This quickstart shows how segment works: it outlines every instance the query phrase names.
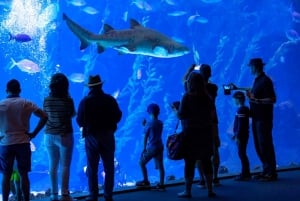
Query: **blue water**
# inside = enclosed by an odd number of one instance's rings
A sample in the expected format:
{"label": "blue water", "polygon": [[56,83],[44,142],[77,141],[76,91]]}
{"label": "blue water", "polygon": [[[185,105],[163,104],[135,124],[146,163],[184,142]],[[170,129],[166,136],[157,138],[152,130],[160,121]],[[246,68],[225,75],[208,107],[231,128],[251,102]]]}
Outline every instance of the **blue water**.
{"label": "blue water", "polygon": [[[142,149],[143,135],[142,119],[146,117],[146,108],[149,103],[156,102],[161,106],[160,119],[164,121],[163,139],[174,132],[176,119],[169,105],[173,101],[180,100],[183,93],[182,77],[192,63],[206,63],[211,65],[213,73],[211,80],[219,86],[217,101],[220,137],[222,142],[220,149],[221,165],[230,172],[240,172],[240,165],[235,144],[231,139],[235,107],[231,97],[223,94],[222,85],[232,82],[241,87],[251,87],[253,79],[247,64],[251,57],[262,57],[266,63],[265,71],[274,81],[277,97],[275,107],[273,135],[278,167],[300,163],[300,105],[299,85],[300,65],[299,59],[300,45],[300,0],[263,0],[259,1],[245,0],[145,0],[33,0],[0,0],[0,98],[6,98],[5,87],[8,80],[14,78],[20,80],[22,85],[22,96],[32,100],[41,106],[44,98],[48,93],[48,86],[51,75],[56,72],[65,73],[70,79],[70,93],[77,107],[79,102],[88,91],[84,85],[89,75],[100,74],[104,82],[104,90],[115,96],[123,112],[123,117],[115,134],[117,142],[116,158],[119,170],[116,174],[116,187],[141,179],[141,173],[137,163]],[[74,21],[94,33],[101,33],[105,22],[117,30],[128,29],[130,17],[148,28],[154,29],[187,46],[190,50],[189,54],[173,58],[159,58],[141,55],[121,54],[110,48],[98,55],[96,46],[92,45],[83,51],[79,51],[80,43],[77,37],[70,31],[62,17],[62,13],[66,13]],[[49,189],[48,164],[42,132],[33,141],[36,148],[32,156],[31,188],[38,191]],[[85,156],[81,134],[74,120],[75,138],[76,144],[73,157],[71,177],[71,191],[86,190],[87,184],[83,169],[85,165]],[[183,161],[174,162],[165,158],[166,176],[175,175],[177,179],[183,177]],[[254,150],[252,138],[250,138],[248,152],[252,171],[261,165]],[[152,182],[158,181],[158,171],[154,170],[154,165],[151,161],[148,166],[149,175]],[[9,32],[17,38],[16,34],[22,33],[31,37],[30,41],[25,42],[15,39],[9,41]],[[29,65],[39,69],[24,69],[24,59],[31,60]],[[12,60],[19,63],[20,68],[13,66]],[[32,117],[32,124],[35,125],[36,119]],[[99,184],[103,181],[99,175]]]}

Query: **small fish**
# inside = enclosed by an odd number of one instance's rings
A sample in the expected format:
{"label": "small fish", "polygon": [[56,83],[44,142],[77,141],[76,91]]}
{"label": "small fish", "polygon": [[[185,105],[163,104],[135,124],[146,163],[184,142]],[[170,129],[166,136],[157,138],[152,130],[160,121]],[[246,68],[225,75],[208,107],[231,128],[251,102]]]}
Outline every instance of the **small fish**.
{"label": "small fish", "polygon": [[81,73],[73,73],[68,77],[71,82],[76,83],[83,83],[84,82],[84,78],[85,76]]}
{"label": "small fish", "polygon": [[86,4],[85,0],[67,0],[67,3],[77,7],[85,6]]}
{"label": "small fish", "polygon": [[135,0],[130,4],[133,4],[137,7],[142,10],[149,11],[153,10],[152,9],[151,5],[145,1],[143,0]]}
{"label": "small fish", "polygon": [[32,40],[32,39],[29,35],[22,33],[14,35],[10,33],[9,32],[10,39],[9,37],[9,41],[14,40],[18,42],[28,42]]}
{"label": "small fish", "polygon": [[98,10],[93,7],[89,6],[87,6],[82,9],[85,13],[92,15],[98,14],[100,12]]}
{"label": "small fish", "polygon": [[168,13],[168,16],[174,16],[174,17],[186,15],[188,13],[185,11],[176,11]]}
{"label": "small fish", "polygon": [[12,65],[8,68],[11,69],[16,66],[22,71],[27,73],[32,74],[39,72],[40,72],[40,69],[38,65],[32,61],[27,59],[24,59],[18,62],[17,62],[13,59],[11,57]]}
{"label": "small fish", "polygon": [[208,23],[208,19],[199,15],[200,14],[197,14],[193,15],[188,18],[187,25],[189,26],[195,22],[197,22],[203,24]]}

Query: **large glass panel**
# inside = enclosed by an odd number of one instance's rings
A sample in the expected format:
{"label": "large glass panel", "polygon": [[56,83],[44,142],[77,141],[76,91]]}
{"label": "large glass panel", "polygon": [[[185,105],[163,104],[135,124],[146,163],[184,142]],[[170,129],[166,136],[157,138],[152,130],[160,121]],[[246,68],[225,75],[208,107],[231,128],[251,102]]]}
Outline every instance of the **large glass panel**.
{"label": "large glass panel", "polygon": [[[170,107],[170,103],[180,100],[184,92],[182,80],[184,74],[191,65],[205,63],[212,67],[211,81],[219,86],[216,102],[219,123],[221,172],[239,173],[241,168],[236,146],[231,137],[233,133],[233,122],[236,110],[231,96],[223,93],[223,84],[234,83],[240,87],[251,87],[254,79],[248,66],[249,59],[260,56],[266,64],[264,70],[273,79],[278,101],[274,106],[274,121],[273,136],[278,168],[300,163],[300,128],[299,105],[300,97],[298,92],[300,69],[299,57],[300,47],[300,2],[296,0],[262,0],[258,1],[246,0],[0,0],[0,99],[6,98],[5,86],[8,80],[15,78],[21,82],[22,88],[21,96],[32,100],[40,106],[49,92],[48,86],[52,73],[61,72],[68,76],[70,83],[70,95],[74,98],[76,109],[81,99],[87,94],[88,90],[85,84],[89,75],[99,74],[104,81],[103,87],[105,92],[114,96],[120,105],[123,115],[122,119],[115,134],[116,140],[116,188],[131,185],[142,178],[139,166],[139,159],[143,146],[143,131],[142,120],[148,117],[146,110],[148,104],[157,103],[161,110],[159,117],[164,123],[163,136],[164,143],[168,135],[174,132],[177,119]],[[49,189],[48,158],[43,139],[43,130],[32,142],[34,146],[32,157],[32,169],[30,176],[32,190],[43,191]],[[87,189],[87,180],[84,170],[86,163],[84,144],[80,130],[74,119],[73,123],[75,143],[71,175],[71,191],[83,191]],[[183,161],[171,161],[165,155],[166,177],[173,175],[177,178],[183,178]],[[261,163],[255,153],[251,129],[248,150],[251,170],[259,170]],[[150,182],[158,182],[158,171],[154,169],[154,162],[149,162],[148,166]],[[130,27],[130,19],[136,20],[144,29]],[[102,164],[99,166],[99,185],[103,184]],[[104,36],[104,32],[114,28],[117,34]],[[81,26],[70,29],[66,23],[71,21]],[[185,48],[177,47],[178,42],[189,49],[188,54]],[[38,120],[33,117],[31,123],[33,128]],[[69,18],[63,19],[63,13]],[[90,32],[82,31],[81,27]],[[81,44],[78,36],[82,37]],[[159,35],[165,34],[168,38]]]}

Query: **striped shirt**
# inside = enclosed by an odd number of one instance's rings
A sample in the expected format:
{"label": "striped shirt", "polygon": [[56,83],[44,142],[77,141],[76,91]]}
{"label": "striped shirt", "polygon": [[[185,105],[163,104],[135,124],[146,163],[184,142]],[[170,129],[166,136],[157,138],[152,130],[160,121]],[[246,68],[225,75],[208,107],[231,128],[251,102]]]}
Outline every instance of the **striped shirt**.
{"label": "striped shirt", "polygon": [[44,99],[43,109],[48,115],[48,120],[46,124],[45,131],[46,134],[60,135],[73,132],[72,121],[72,117],[74,117],[76,113],[75,114],[75,109],[73,99],[70,97],[59,98],[57,97],[49,96]]}

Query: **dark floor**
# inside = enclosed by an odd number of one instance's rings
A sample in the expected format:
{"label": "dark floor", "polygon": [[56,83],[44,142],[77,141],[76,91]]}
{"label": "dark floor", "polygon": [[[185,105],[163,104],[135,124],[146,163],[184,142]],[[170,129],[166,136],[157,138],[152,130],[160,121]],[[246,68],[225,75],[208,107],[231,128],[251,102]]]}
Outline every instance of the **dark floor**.
{"label": "dark floor", "polygon": [[[184,198],[177,198],[177,193],[183,191],[184,187],[182,183],[168,185],[165,191],[141,190],[132,189],[116,192],[114,196],[114,201],[161,201],[188,200],[190,201],[195,200],[199,200],[203,201],[210,200],[235,201],[300,201],[300,168],[295,168],[291,169],[278,171],[278,180],[271,182],[261,182],[252,180],[247,182],[242,182],[234,181],[231,177],[221,178],[221,186],[215,187],[214,190],[217,196],[213,198],[208,198],[206,189],[200,189],[194,183],[192,191],[192,198],[188,199]],[[79,200],[84,200],[84,196],[73,196]],[[104,200],[103,196],[99,196],[99,201]]]}

